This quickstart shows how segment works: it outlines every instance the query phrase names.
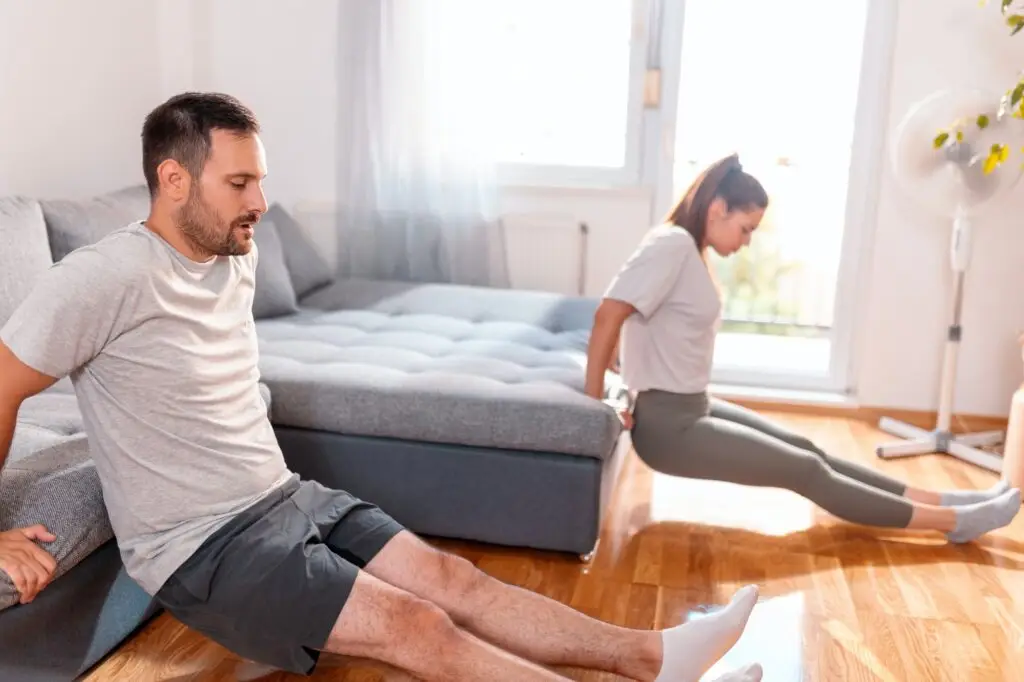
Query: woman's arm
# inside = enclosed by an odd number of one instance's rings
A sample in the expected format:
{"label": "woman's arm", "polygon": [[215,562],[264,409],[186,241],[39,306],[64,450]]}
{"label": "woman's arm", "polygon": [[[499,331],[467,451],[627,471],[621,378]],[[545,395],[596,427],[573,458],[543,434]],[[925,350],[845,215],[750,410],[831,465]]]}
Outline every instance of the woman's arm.
{"label": "woman's arm", "polygon": [[633,305],[618,300],[606,298],[602,300],[596,312],[588,346],[585,394],[597,400],[603,400],[605,371],[610,366],[613,354],[618,346],[619,335],[624,321],[637,310]]}

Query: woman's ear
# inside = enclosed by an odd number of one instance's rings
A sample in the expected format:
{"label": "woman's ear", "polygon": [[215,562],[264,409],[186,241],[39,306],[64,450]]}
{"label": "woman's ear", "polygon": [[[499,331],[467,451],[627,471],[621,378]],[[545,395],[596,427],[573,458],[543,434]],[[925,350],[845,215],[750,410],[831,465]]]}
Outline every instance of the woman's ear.
{"label": "woman's ear", "polygon": [[717,222],[723,219],[728,214],[727,203],[720,197],[715,197],[708,206],[707,218],[709,222]]}

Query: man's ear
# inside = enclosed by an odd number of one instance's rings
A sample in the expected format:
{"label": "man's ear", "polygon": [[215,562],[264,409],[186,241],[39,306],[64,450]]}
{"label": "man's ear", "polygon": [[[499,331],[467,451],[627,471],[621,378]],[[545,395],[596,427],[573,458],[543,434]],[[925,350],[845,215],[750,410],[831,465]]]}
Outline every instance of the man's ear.
{"label": "man's ear", "polygon": [[191,181],[191,177],[187,170],[174,159],[166,159],[157,167],[157,174],[161,193],[173,201],[177,202],[186,200],[189,196]]}

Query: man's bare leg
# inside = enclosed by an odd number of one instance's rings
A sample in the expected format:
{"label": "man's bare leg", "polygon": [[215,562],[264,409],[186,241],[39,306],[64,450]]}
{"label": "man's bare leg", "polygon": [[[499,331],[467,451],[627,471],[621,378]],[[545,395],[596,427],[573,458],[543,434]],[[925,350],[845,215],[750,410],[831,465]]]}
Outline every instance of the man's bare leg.
{"label": "man's bare leg", "polygon": [[361,570],[345,605],[323,648],[327,652],[376,660],[409,672],[423,680],[469,681],[519,680],[526,682],[542,682],[566,679],[554,673],[499,649],[458,628],[445,611],[436,605],[382,581]]}
{"label": "man's bare leg", "polygon": [[593,619],[559,602],[491,578],[463,558],[435,550],[408,531],[402,531],[364,569],[371,574],[434,603],[449,613],[454,622],[496,645],[522,657],[542,664],[587,668],[611,672],[637,680],[672,680],[676,682],[695,682],[739,640],[756,598],[756,590],[743,590],[729,606],[712,616],[663,632],[623,628]]}

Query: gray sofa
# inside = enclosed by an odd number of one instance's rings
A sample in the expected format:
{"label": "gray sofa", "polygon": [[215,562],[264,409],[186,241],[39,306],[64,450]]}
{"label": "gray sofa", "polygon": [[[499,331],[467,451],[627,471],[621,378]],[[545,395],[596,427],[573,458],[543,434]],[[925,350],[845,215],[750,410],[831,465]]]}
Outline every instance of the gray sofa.
{"label": "gray sofa", "polygon": [[[269,414],[288,463],[298,473],[374,501],[411,529],[425,535],[586,555],[595,547],[604,510],[629,442],[611,408],[582,395],[586,344],[596,301],[553,294],[450,285],[335,279],[304,230],[279,206],[273,206],[256,231],[260,254],[254,310]],[[0,607],[0,679],[37,680],[72,679],[91,668],[157,612],[156,606],[124,573],[103,512],[63,528],[59,576],[32,604]],[[99,492],[73,390],[66,380],[26,404],[20,413],[11,458],[0,482],[0,528],[32,518],[32,501],[57,494],[95,511]],[[86,200],[0,199],[0,327],[42,270],[71,251],[148,212],[148,197],[141,186]]]}

